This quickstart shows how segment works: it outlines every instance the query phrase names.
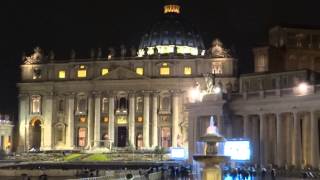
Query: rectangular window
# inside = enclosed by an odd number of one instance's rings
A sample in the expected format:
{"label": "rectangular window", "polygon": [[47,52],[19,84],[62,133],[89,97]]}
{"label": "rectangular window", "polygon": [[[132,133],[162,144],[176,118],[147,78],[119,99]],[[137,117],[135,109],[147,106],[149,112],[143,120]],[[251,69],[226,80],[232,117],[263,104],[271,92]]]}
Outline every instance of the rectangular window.
{"label": "rectangular window", "polygon": [[191,75],[192,73],[192,68],[190,67],[184,67],[184,75]]}
{"label": "rectangular window", "polygon": [[162,127],[161,130],[161,147],[168,148],[171,146],[171,128],[167,127]]}
{"label": "rectangular window", "polygon": [[168,67],[161,67],[160,70],[160,75],[170,75],[170,68]]}
{"label": "rectangular window", "polygon": [[32,113],[35,114],[40,114],[41,110],[41,96],[37,95],[33,96],[32,97]]}
{"label": "rectangular window", "polygon": [[65,79],[66,77],[66,71],[64,70],[60,70],[58,74],[59,79]]}
{"label": "rectangular window", "polygon": [[86,134],[86,128],[79,128],[78,133],[78,143],[79,147],[85,147],[86,143],[86,137],[87,139]]}
{"label": "rectangular window", "polygon": [[103,68],[101,71],[101,75],[103,76],[108,74],[109,73],[109,69],[107,68]]}
{"label": "rectangular window", "polygon": [[41,75],[42,77],[41,73],[42,75],[41,69],[35,68],[33,71],[33,79],[36,80],[37,79],[41,79]]}
{"label": "rectangular window", "polygon": [[142,67],[138,67],[137,69],[136,67],[136,73],[140,75],[143,75],[144,73],[144,69]]}
{"label": "rectangular window", "polygon": [[77,77],[80,78],[86,78],[87,74],[87,71],[85,69],[81,69],[77,71]]}

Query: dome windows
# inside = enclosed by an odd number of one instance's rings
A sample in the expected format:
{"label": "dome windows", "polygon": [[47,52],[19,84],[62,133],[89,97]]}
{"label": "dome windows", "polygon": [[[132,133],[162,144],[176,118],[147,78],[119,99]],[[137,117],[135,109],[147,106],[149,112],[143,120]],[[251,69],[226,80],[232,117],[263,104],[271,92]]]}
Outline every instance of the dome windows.
{"label": "dome windows", "polygon": [[[170,15],[164,15],[162,19],[154,24],[151,29],[147,34],[142,37],[140,44],[138,53],[138,57],[150,56],[155,55],[166,55],[175,53],[179,54],[184,55],[184,54],[194,56],[202,55],[202,53],[197,53],[205,50],[203,41],[200,35],[193,25],[184,20],[183,17],[175,15],[180,13],[180,6],[175,4],[178,2],[171,1],[166,4],[165,9],[165,13]],[[154,48],[158,48],[158,53],[155,53]],[[176,46],[178,51],[174,51]],[[147,48],[147,53],[144,52]]]}
{"label": "dome windows", "polygon": [[168,5],[164,6],[164,14],[172,13],[179,14],[180,14],[181,7],[178,5]]}

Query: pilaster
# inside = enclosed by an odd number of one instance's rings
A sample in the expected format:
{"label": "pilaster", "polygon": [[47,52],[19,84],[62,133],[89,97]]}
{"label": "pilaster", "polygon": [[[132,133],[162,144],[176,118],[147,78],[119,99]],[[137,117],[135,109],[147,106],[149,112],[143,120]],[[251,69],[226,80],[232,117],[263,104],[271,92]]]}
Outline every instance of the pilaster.
{"label": "pilaster", "polygon": [[143,119],[143,140],[144,148],[149,148],[150,146],[150,139],[149,141],[150,132],[149,128],[150,128],[149,118],[150,111],[149,106],[150,108],[150,93],[148,92],[144,92],[144,105],[143,110],[144,108],[143,114],[144,118]]}

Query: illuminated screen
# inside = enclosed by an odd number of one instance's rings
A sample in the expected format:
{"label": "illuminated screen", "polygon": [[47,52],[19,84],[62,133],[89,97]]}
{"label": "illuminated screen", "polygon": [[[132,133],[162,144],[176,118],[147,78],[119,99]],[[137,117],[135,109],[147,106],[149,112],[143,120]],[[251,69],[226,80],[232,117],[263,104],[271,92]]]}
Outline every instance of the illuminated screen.
{"label": "illuminated screen", "polygon": [[250,142],[248,141],[226,141],[224,145],[224,155],[232,157],[231,158],[231,160],[243,161],[250,160],[251,153],[250,148]]}
{"label": "illuminated screen", "polygon": [[171,151],[171,158],[174,159],[185,159],[186,155],[185,154],[185,149],[183,148],[172,148]]}

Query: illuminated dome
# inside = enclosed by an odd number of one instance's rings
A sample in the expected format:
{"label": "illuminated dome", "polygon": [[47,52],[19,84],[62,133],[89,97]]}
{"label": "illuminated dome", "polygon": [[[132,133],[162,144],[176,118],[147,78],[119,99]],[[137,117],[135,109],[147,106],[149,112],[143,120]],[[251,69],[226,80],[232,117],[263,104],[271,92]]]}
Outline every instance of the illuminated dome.
{"label": "illuminated dome", "polygon": [[164,14],[162,18],[157,22],[153,25],[149,32],[144,35],[141,40],[139,47],[138,56],[141,57],[146,56],[145,52],[147,49],[147,55],[154,55],[158,53],[162,55],[174,53],[184,55],[184,54],[193,56],[204,55],[205,49],[203,41],[200,35],[196,30],[193,25],[185,21],[180,15],[181,11],[181,7],[176,2],[171,0],[170,2],[165,4],[164,9]]}

